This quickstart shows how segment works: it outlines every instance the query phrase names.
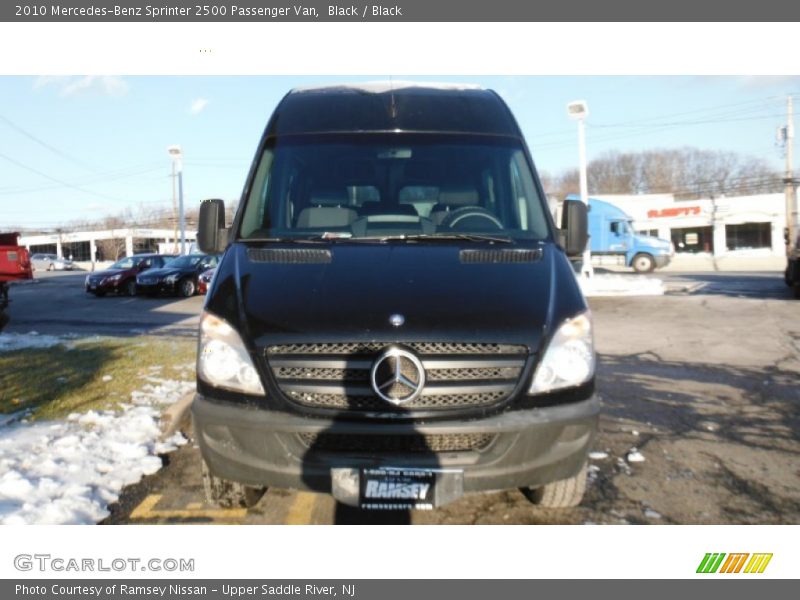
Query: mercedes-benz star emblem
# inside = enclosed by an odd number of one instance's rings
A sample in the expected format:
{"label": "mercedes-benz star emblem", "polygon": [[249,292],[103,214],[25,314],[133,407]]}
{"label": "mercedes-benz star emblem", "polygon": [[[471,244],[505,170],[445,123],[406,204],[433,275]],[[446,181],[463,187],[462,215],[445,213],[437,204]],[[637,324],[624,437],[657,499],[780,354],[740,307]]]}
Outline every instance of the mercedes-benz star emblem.
{"label": "mercedes-benz star emblem", "polygon": [[421,362],[414,354],[400,348],[392,347],[382,353],[373,364],[370,375],[372,388],[379,397],[388,402],[398,405],[414,400],[421,394],[425,384],[425,371]]}

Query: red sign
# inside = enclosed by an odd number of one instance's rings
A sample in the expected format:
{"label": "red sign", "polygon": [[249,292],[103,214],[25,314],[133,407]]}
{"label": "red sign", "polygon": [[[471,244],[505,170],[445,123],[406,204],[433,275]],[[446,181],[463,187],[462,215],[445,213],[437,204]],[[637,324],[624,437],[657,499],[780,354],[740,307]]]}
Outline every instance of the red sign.
{"label": "red sign", "polygon": [[646,213],[648,218],[674,217],[700,215],[702,209],[698,206],[691,206],[689,207],[682,207],[668,208],[657,210],[650,210]]}

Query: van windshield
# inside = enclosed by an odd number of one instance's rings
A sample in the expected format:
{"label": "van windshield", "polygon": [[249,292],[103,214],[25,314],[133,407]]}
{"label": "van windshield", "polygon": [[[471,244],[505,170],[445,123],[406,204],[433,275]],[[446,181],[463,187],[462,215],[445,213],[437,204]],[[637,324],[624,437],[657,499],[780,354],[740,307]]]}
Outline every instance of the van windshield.
{"label": "van windshield", "polygon": [[247,197],[239,228],[239,238],[247,240],[292,239],[393,239],[459,236],[464,239],[480,239],[484,236],[500,239],[544,240],[549,237],[549,227],[543,204],[521,143],[513,139],[469,136],[393,134],[301,136],[283,138],[267,147],[261,157]]}

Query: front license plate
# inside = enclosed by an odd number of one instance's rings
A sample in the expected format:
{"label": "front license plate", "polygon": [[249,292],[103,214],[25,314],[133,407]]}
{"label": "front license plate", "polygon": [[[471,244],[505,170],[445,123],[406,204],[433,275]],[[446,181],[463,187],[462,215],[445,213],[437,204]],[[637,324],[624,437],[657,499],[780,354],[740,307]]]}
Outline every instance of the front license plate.
{"label": "front license plate", "polygon": [[433,470],[397,468],[365,468],[361,470],[360,483],[360,494],[359,504],[361,508],[371,510],[414,509],[431,510],[435,505],[437,472]]}

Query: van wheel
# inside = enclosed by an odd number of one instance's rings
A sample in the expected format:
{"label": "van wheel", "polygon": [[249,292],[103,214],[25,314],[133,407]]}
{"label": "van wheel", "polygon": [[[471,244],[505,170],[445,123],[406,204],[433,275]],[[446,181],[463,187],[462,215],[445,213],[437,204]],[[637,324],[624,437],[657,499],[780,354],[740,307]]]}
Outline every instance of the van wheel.
{"label": "van wheel", "polygon": [[135,280],[131,279],[125,284],[124,291],[126,295],[131,297],[136,295],[136,284]]}
{"label": "van wheel", "polygon": [[798,282],[794,284],[793,290],[794,294],[794,298],[800,300],[800,282]]}
{"label": "van wheel", "polygon": [[211,474],[205,461],[202,460],[202,474],[205,493],[208,502],[215,504],[223,508],[249,508],[257,504],[266,491],[266,487],[257,488],[244,485],[240,483],[223,479]]}
{"label": "van wheel", "polygon": [[647,273],[652,272],[655,268],[655,260],[651,255],[642,253],[635,256],[632,262],[632,265],[635,271],[641,273]]}
{"label": "van wheel", "polygon": [[587,472],[587,464],[584,463],[579,473],[570,478],[553,482],[540,487],[523,489],[524,493],[530,502],[539,506],[550,508],[566,508],[578,506],[582,499],[586,488]]}
{"label": "van wheel", "polygon": [[195,284],[193,280],[188,278],[181,281],[179,285],[179,292],[181,296],[186,297],[190,297],[194,295],[196,290]]}

